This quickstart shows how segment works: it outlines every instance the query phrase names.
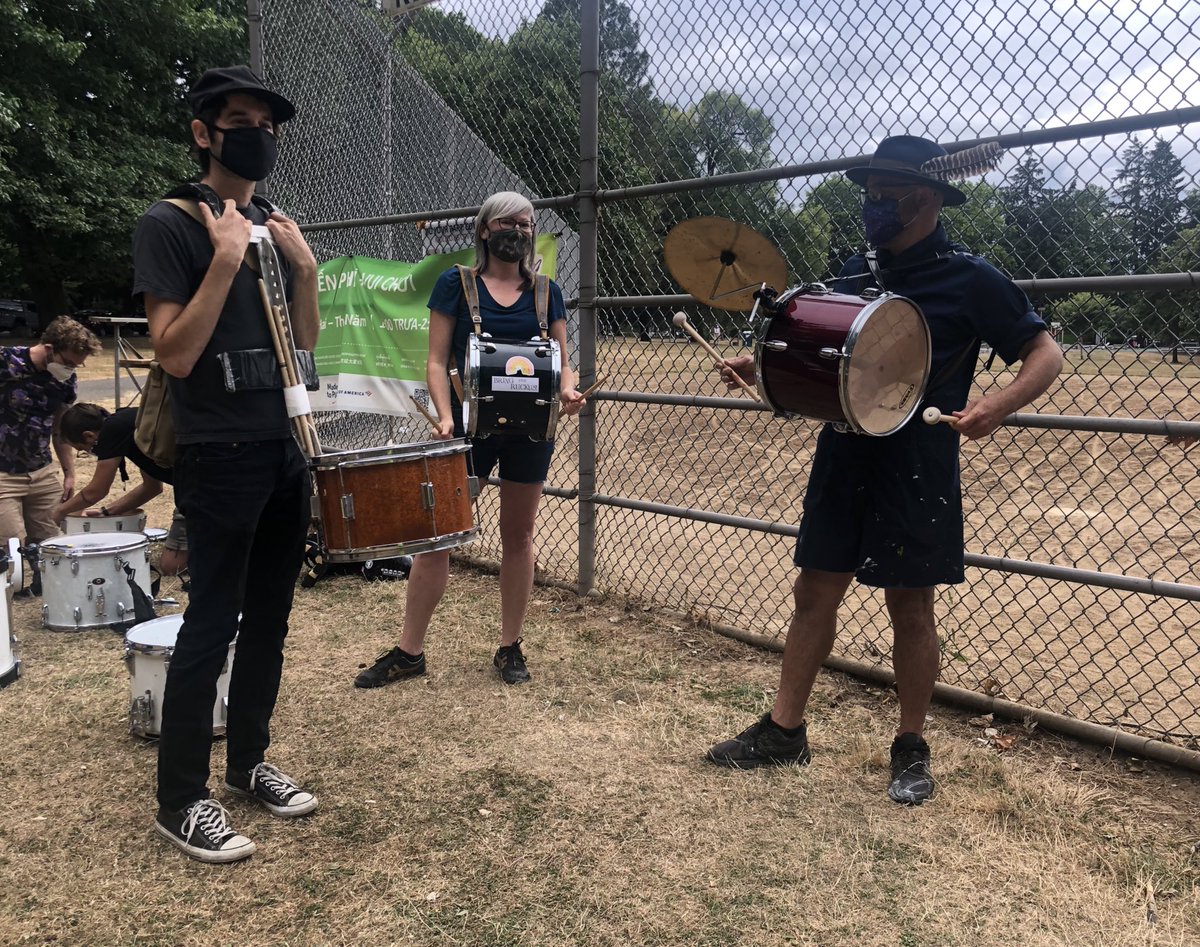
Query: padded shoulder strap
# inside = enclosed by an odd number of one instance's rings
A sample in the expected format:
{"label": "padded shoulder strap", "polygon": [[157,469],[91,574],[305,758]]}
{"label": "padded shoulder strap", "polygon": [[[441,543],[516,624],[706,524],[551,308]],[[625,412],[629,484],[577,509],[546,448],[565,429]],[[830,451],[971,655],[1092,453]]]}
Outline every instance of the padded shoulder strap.
{"label": "padded shoulder strap", "polygon": [[[167,203],[183,211],[201,226],[205,226],[203,217],[199,209],[198,199],[189,199],[178,197],[164,197],[161,202]],[[262,272],[253,243],[246,247],[244,258],[244,263],[256,273]]]}
{"label": "padded shoulder strap", "polygon": [[465,298],[476,336],[482,336],[479,296],[476,280],[477,274],[474,269],[463,265],[456,265]]}
{"label": "padded shoulder strap", "polygon": [[548,338],[548,313],[550,292],[549,287],[550,282],[549,277],[543,274],[536,274],[534,285],[535,308],[540,334],[543,340]]}

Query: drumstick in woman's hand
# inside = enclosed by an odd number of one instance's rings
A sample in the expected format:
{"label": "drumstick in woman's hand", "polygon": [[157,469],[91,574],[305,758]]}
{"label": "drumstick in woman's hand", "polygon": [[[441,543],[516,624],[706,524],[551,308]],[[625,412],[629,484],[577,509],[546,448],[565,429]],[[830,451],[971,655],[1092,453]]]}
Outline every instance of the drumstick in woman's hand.
{"label": "drumstick in woman's hand", "polygon": [[[706,352],[720,365],[724,363],[724,358],[691,326],[683,312],[675,312],[672,323],[677,327],[682,329],[692,338],[703,347]],[[755,402],[762,402],[756,389],[740,377],[737,373],[733,371],[733,377],[738,386],[744,390]]]}
{"label": "drumstick in woman's hand", "polygon": [[432,414],[418,401],[414,397],[413,402],[422,416],[428,421],[435,431],[439,429],[439,421],[437,417]]}
{"label": "drumstick in woman's hand", "polygon": [[[602,375],[597,377],[593,384],[580,394],[583,399],[590,397],[593,392],[597,390],[603,381]],[[561,408],[558,415],[561,419],[566,413],[565,408]]]}

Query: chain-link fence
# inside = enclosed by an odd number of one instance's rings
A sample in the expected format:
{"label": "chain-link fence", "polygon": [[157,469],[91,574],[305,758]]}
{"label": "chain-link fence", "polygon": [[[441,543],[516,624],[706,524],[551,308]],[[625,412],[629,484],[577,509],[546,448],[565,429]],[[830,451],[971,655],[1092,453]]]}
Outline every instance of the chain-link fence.
{"label": "chain-link fence", "polygon": [[[408,259],[469,243],[462,221],[493,190],[516,188],[536,199],[539,228],[562,234],[558,279],[570,298],[581,382],[604,378],[596,410],[560,437],[539,530],[539,563],[549,576],[623,592],[777,640],[791,612],[791,549],[818,425],[778,419],[726,394],[700,353],[672,330],[677,307],[726,354],[746,353],[746,315],[703,308],[683,297],[664,266],[663,240],[677,222],[707,215],[737,219],[771,238],[788,262],[792,285],[829,278],[862,243],[857,189],[840,175],[886,135],[910,132],[954,146],[996,137],[1007,149],[998,169],[968,185],[969,204],[944,214],[949,233],[1025,285],[1068,354],[1063,376],[1037,404],[987,440],[962,445],[969,581],[938,591],[943,683],[1163,741],[1158,750],[1200,747],[1197,624],[1196,458],[1165,441],[1166,422],[1200,422],[1200,299],[1195,292],[1200,244],[1199,136],[1197,2],[1077,7],[1025,0],[1001,9],[956,2],[926,5],[624,0],[517,0],[510,4],[449,0],[391,19],[353,0],[252,0],[252,37],[269,80],[297,101],[271,195],[302,221],[320,258],[350,253]],[[881,595],[855,586],[844,610],[837,657],[868,668],[890,663],[890,633]],[[325,418],[343,448],[398,439],[395,419]],[[484,496],[482,550],[498,555],[494,499]],[[1015,370],[980,363],[978,393],[1009,383]]]}

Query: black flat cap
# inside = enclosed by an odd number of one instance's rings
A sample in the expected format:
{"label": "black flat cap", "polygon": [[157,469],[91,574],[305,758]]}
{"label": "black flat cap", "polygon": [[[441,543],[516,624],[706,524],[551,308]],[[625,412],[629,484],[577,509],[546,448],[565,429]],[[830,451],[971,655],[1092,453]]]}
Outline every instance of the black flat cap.
{"label": "black flat cap", "polygon": [[188,100],[195,115],[216,98],[238,93],[254,96],[268,105],[274,124],[281,124],[291,119],[295,114],[295,107],[288,99],[268,89],[261,79],[246,65],[207,69],[188,92]]}

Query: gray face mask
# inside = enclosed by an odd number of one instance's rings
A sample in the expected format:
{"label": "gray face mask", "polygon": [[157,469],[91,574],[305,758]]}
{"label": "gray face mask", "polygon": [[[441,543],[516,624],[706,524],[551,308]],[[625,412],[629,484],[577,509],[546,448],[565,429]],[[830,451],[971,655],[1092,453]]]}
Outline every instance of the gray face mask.
{"label": "gray face mask", "polygon": [[54,379],[60,382],[67,382],[71,380],[75,374],[75,369],[68,365],[58,362],[48,361],[46,367],[47,371],[51,374]]}

